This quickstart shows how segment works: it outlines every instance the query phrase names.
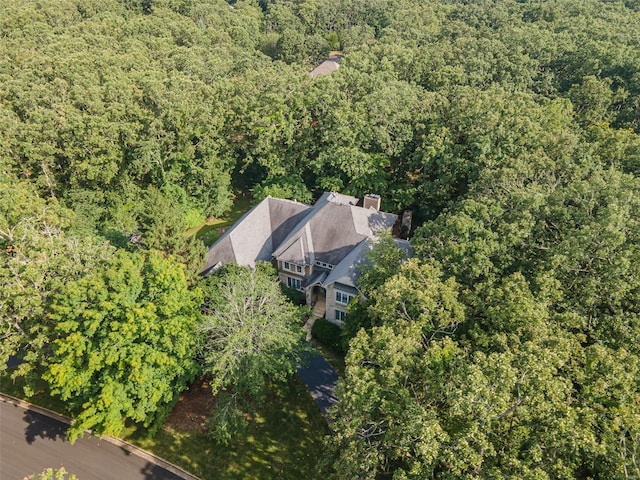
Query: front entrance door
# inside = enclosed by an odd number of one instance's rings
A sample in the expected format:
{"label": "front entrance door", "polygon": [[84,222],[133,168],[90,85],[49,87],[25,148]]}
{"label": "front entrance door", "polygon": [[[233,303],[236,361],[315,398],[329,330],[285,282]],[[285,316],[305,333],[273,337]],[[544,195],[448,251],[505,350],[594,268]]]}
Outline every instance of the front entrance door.
{"label": "front entrance door", "polygon": [[313,286],[312,297],[314,303],[315,303],[319,300],[325,300],[326,298],[326,290],[322,287],[318,285]]}

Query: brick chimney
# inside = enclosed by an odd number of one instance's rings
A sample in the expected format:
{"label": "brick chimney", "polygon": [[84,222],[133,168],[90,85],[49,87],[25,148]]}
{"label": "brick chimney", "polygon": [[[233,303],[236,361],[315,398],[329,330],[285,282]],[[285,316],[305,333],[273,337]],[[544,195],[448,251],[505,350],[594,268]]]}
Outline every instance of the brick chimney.
{"label": "brick chimney", "polygon": [[380,210],[381,200],[381,199],[380,195],[376,194],[366,194],[363,199],[363,207],[368,209],[369,208],[373,208],[378,211]]}

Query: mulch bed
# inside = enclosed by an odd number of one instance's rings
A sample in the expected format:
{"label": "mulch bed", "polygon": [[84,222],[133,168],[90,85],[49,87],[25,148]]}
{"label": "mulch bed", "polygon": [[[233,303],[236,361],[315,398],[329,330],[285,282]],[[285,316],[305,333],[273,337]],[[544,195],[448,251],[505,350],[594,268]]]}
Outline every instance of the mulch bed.
{"label": "mulch bed", "polygon": [[203,433],[206,431],[205,422],[212,411],[215,404],[215,399],[211,392],[211,390],[208,380],[201,378],[196,378],[190,388],[181,394],[178,401],[166,421],[165,426],[178,431]]}

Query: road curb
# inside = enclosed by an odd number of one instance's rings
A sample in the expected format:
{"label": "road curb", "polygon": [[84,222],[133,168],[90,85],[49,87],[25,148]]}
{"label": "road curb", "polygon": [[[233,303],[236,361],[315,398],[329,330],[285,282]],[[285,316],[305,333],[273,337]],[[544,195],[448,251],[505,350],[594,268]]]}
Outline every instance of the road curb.
{"label": "road curb", "polygon": [[[130,453],[161,467],[170,472],[187,480],[201,480],[200,478],[169,462],[159,457],[128,442],[108,435],[105,435],[98,438],[121,448]],[[32,411],[69,425],[74,421],[71,418],[57,413],[46,408],[35,405],[12,396],[0,392],[0,400]]]}

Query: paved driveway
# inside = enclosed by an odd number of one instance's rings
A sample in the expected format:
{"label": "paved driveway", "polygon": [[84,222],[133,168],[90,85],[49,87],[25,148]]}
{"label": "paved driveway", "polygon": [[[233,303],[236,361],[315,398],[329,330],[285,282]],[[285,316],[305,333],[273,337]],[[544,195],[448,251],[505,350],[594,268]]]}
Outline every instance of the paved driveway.
{"label": "paved driveway", "polygon": [[72,446],[66,439],[65,431],[67,427],[64,423],[0,398],[0,480],[20,480],[33,473],[39,473],[48,467],[57,468],[64,466],[67,471],[76,474],[80,480],[133,480],[142,479],[179,480],[183,478],[128,450],[124,446],[120,446],[95,438],[81,438]]}
{"label": "paved driveway", "polygon": [[329,420],[328,415],[328,410],[338,402],[334,392],[337,383],[338,377],[334,370],[322,355],[315,353],[310,357],[305,365],[299,367],[297,371],[297,375],[305,384],[307,388],[323,415]]}

